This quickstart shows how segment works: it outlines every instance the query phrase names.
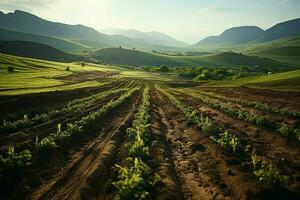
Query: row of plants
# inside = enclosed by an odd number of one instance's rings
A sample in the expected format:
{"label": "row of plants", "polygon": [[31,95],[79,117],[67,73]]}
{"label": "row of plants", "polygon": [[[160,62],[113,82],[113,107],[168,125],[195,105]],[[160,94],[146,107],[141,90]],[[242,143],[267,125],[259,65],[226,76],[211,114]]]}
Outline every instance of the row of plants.
{"label": "row of plants", "polygon": [[227,102],[222,102],[217,99],[212,98],[199,94],[193,92],[189,92],[188,95],[215,109],[219,110],[223,112],[240,120],[246,121],[259,126],[269,128],[273,130],[277,133],[285,137],[296,140],[300,141],[300,132],[298,127],[294,125],[295,126],[289,126],[283,122],[281,123],[277,123],[270,120],[267,117],[259,115],[254,112],[250,112],[242,107],[236,108],[231,103]]}
{"label": "row of plants", "polygon": [[76,134],[82,134],[87,128],[95,123],[95,121],[100,119],[103,115],[119,105],[136,92],[139,88],[133,88],[123,95],[116,100],[110,102],[105,105],[99,110],[95,112],[91,112],[90,114],[73,123],[68,124],[66,129],[62,131],[61,124],[58,124],[57,128],[57,132],[50,135],[40,140],[37,136],[35,143],[34,151],[27,150],[27,149],[17,153],[13,146],[8,147],[7,153],[0,155],[0,181],[10,176],[9,180],[12,180],[11,177],[19,178],[24,171],[26,167],[30,165],[33,158],[37,159],[49,152],[58,146],[58,142],[62,142],[69,139],[72,136]]}
{"label": "row of plants", "polygon": [[[205,133],[211,134],[210,139],[219,144],[228,151],[234,154],[242,153],[246,153],[242,146],[248,146],[236,135],[231,133],[227,130],[224,132],[220,131],[222,130],[216,126],[213,128],[212,124],[216,124],[213,120],[195,110],[189,106],[184,105],[181,101],[171,94],[164,90],[161,90],[170,100],[173,104],[185,114],[189,121],[195,125],[199,128]],[[253,166],[252,167],[253,173],[258,179],[262,184],[263,186],[268,187],[272,187],[283,186],[286,182],[289,176],[282,175],[277,167],[273,163],[268,161],[264,157],[263,159],[258,157],[254,150],[251,155],[252,162]]]}
{"label": "row of plants", "polygon": [[225,131],[220,128],[214,120],[210,118],[207,114],[201,113],[193,108],[194,107],[185,105],[173,95],[165,90],[161,90],[170,100],[181,112],[183,112],[188,119],[189,123],[196,125],[202,132],[207,134],[210,135],[210,139],[211,139],[219,144],[227,150],[235,154],[235,153],[239,153],[242,149],[242,140],[236,135],[231,133],[227,130]]}
{"label": "row of plants", "polygon": [[293,117],[300,117],[300,112],[298,111],[293,111],[288,109],[284,107],[282,108],[271,106],[266,103],[264,103],[256,101],[251,101],[238,98],[233,98],[227,97],[217,94],[210,92],[197,91],[197,93],[213,98],[215,98],[221,100],[237,103],[242,105],[251,107],[262,110],[274,113],[282,114],[283,115],[287,115]]}
{"label": "row of plants", "polygon": [[73,123],[68,123],[65,130],[62,130],[61,125],[62,124],[58,124],[56,133],[53,133],[46,137],[41,140],[37,139],[36,137],[35,148],[36,152],[41,153],[48,151],[56,147],[58,142],[63,142],[68,139],[72,136],[78,135],[86,131],[86,129],[94,124],[94,122],[102,118],[104,114],[108,112],[114,108],[118,106],[128,98],[134,94],[132,93],[137,92],[138,88],[133,88],[126,93],[120,96],[117,100],[113,101],[111,101],[106,104],[98,110],[90,113],[79,120]]}
{"label": "row of plants", "polygon": [[150,117],[149,113],[150,103],[149,87],[144,88],[142,104],[139,107],[136,114],[134,116],[132,127],[128,128],[127,131],[129,141],[125,144],[125,148],[127,157],[123,166],[119,165],[115,165],[118,170],[117,180],[113,182],[113,184],[117,190],[117,194],[114,199],[144,199],[149,197],[149,191],[154,188],[152,187],[160,181],[160,176],[151,169],[146,163],[149,158],[151,149]]}
{"label": "row of plants", "polygon": [[127,90],[126,88],[122,88],[120,89],[112,90],[103,92],[93,95],[79,99],[74,100],[68,103],[64,108],[50,111],[51,112],[40,114],[36,114],[33,118],[29,118],[27,114],[24,115],[22,119],[20,119],[13,121],[9,121],[3,120],[3,124],[0,128],[0,133],[5,132],[11,132],[16,131],[20,129],[30,127],[30,126],[46,122],[51,119],[57,116],[70,113],[74,113],[79,112],[88,108],[92,106],[94,103],[111,95],[122,92]]}

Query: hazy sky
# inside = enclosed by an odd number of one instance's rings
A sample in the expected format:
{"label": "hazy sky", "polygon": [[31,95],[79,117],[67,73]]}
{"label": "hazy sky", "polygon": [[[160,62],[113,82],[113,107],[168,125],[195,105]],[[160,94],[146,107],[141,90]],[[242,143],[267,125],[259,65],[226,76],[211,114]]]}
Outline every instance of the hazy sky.
{"label": "hazy sky", "polygon": [[256,25],[265,29],[279,22],[300,17],[300,0],[0,0],[0,10],[6,12],[10,12],[17,9],[27,11],[40,16],[45,19],[72,24],[82,24],[90,26],[98,30],[110,28],[121,28],[126,29],[131,28],[146,31],[152,31],[154,30],[164,32],[180,40],[192,43],[196,42],[205,37],[211,35],[218,35],[224,30],[233,26],[250,25]]}

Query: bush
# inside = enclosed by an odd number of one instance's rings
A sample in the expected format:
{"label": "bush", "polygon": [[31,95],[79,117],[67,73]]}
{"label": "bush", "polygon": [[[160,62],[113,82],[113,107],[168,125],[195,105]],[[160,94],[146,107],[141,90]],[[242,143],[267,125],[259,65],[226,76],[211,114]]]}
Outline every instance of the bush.
{"label": "bush", "polygon": [[169,70],[169,69],[166,65],[162,65],[159,69],[160,72],[168,72]]}
{"label": "bush", "polygon": [[70,67],[69,66],[64,70],[66,71],[70,71]]}

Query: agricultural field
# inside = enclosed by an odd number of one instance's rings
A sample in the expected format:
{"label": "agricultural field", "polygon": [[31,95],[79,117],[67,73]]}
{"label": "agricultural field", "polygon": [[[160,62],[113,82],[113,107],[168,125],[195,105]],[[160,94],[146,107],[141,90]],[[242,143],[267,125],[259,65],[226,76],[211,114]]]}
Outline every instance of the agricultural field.
{"label": "agricultural field", "polygon": [[[0,142],[0,167],[1,199],[181,199],[241,199],[299,199],[300,183],[300,144],[300,109],[299,105],[300,97],[298,91],[277,91],[276,87],[267,90],[254,87],[244,87],[213,84],[194,84],[162,74],[88,63],[83,68],[82,63],[61,63],[10,56],[1,54],[1,62],[3,78],[1,84],[0,103],[1,111]],[[16,66],[14,72],[6,72],[4,67],[8,64]],[[294,72],[286,75],[287,79],[298,78],[298,73]],[[64,71],[69,66],[72,71]],[[27,84],[29,79],[33,80],[31,84]]]}
{"label": "agricultural field", "polygon": [[77,1],[56,0],[52,1],[6,0],[0,2],[0,200],[300,200],[300,20],[299,15],[300,1],[290,0],[242,1],[232,0],[150,1],[91,0]]}

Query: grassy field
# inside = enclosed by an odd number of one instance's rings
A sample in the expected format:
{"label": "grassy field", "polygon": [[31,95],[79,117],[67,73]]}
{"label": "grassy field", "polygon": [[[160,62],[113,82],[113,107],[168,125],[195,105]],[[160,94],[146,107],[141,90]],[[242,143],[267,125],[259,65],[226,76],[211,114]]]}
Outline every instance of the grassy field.
{"label": "grassy field", "polygon": [[[70,77],[78,73],[103,72],[117,73],[120,71],[114,68],[110,68],[100,65],[94,65],[82,67],[81,64],[75,63],[63,63],[46,61],[26,58],[0,54],[0,72],[1,76],[0,83],[0,95],[11,94],[17,94],[39,92],[43,91],[66,90],[74,89],[80,87],[85,87],[96,86],[102,83],[92,80],[84,80],[81,82],[69,82],[63,78],[66,77]],[[7,69],[8,65],[14,68],[14,72],[8,72]],[[69,67],[71,71],[66,71],[67,67]]]}
{"label": "grassy field", "polygon": [[235,87],[244,86],[258,88],[270,89],[274,90],[295,91],[300,91],[300,70],[293,70],[295,71],[290,71],[286,72],[267,75],[263,75],[251,77],[242,78],[233,80],[228,80],[211,82],[204,85],[204,86],[225,87]]}
{"label": "grassy field", "polygon": [[[94,87],[102,85],[101,77],[105,78],[107,76],[115,79],[130,78],[167,81],[177,77],[174,76],[166,76],[166,75],[122,68],[110,65],[87,64],[83,68],[80,63],[65,63],[48,61],[14,56],[4,54],[0,54],[0,73],[1,77],[0,82],[0,95],[9,95],[41,92],[70,90],[87,87]],[[10,66],[14,68],[14,72],[8,72],[6,68]],[[72,79],[81,75],[82,74],[86,75],[74,81]],[[67,67],[69,67],[71,71],[66,71]]]}
{"label": "grassy field", "polygon": [[300,37],[292,37],[290,38],[282,39],[264,43],[252,45],[250,45],[239,50],[243,52],[248,55],[255,55],[273,59],[293,65],[298,66],[300,66],[300,53],[299,55],[300,49]]}
{"label": "grassy field", "polygon": [[210,55],[200,56],[170,56],[164,55],[141,51],[128,49],[118,48],[107,48],[92,52],[87,55],[88,57],[99,61],[99,62],[112,64],[117,65],[127,65],[139,67],[142,66],[158,66],[162,65],[173,66],[189,66],[224,67],[228,66],[232,67],[251,66],[259,66],[262,68],[285,69],[292,68],[287,64],[281,63],[274,60],[266,59],[255,56],[248,56],[237,53],[230,52],[222,53],[218,53]]}
{"label": "grassy field", "polygon": [[70,52],[74,52],[76,53],[81,52],[85,50],[89,50],[91,48],[90,47],[80,43],[62,38],[46,36],[42,35],[38,35],[27,33],[19,32],[11,30],[5,29],[0,28],[0,38],[3,40],[13,41],[14,40],[29,41],[36,42],[49,45],[58,49],[62,51]]}

